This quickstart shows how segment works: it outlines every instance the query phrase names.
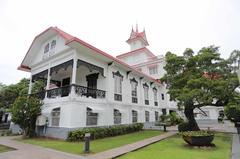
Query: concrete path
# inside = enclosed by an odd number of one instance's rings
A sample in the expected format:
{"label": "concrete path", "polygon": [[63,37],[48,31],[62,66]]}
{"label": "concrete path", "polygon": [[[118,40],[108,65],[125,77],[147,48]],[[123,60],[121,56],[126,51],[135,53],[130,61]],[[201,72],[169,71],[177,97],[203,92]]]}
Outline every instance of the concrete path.
{"label": "concrete path", "polygon": [[232,149],[232,154],[231,159],[240,159],[240,135],[238,134],[233,134]]}
{"label": "concrete path", "polygon": [[135,143],[126,145],[118,148],[116,148],[102,152],[93,155],[89,155],[88,158],[91,159],[109,159],[114,158],[118,156],[122,155],[135,150],[139,149],[148,145],[159,141],[174,135],[178,132],[170,131],[172,132],[169,132],[159,135],[155,137],[154,137],[139,141]]}
{"label": "concrete path", "polygon": [[[224,123],[218,123],[217,121],[213,121],[207,120],[205,121],[198,121],[198,126],[199,124],[200,129],[205,130],[207,130],[209,127],[211,131],[212,130],[219,132],[230,133],[237,133],[237,129],[233,126],[235,125],[229,121],[224,121]],[[170,126],[172,127],[167,127],[167,130],[174,131],[178,131],[178,127],[176,126]]]}
{"label": "concrete path", "polygon": [[0,137],[0,144],[3,145],[4,145],[17,149],[17,150],[0,153],[0,159],[85,159],[87,158],[77,155],[75,155],[62,152],[46,148],[41,147],[39,146],[27,144],[12,140],[15,137]]}

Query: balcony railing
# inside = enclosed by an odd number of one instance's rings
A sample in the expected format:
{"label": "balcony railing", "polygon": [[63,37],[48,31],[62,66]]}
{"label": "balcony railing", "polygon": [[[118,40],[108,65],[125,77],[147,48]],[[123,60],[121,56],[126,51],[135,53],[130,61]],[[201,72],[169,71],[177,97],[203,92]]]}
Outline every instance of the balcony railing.
{"label": "balcony railing", "polygon": [[69,95],[71,91],[71,85],[67,85],[69,86],[65,86],[57,88],[56,88],[49,90],[47,90],[47,97],[49,98],[64,97]]}
{"label": "balcony railing", "polygon": [[34,97],[41,99],[42,101],[45,97],[45,95],[46,91],[44,90],[36,93],[34,93],[29,96]]}
{"label": "balcony railing", "polygon": [[76,85],[71,85],[74,87],[75,93],[76,94],[79,96],[82,96],[96,98],[105,98],[106,94],[106,91],[97,89],[90,88],[82,86]]}

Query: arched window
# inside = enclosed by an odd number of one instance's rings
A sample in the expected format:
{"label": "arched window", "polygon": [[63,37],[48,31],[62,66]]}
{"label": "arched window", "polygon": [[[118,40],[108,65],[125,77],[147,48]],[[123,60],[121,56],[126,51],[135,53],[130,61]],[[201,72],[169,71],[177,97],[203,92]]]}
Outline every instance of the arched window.
{"label": "arched window", "polygon": [[114,110],[114,124],[121,124],[121,114],[119,110],[115,109]]}
{"label": "arched window", "polygon": [[148,96],[149,98],[148,93],[149,87],[146,83],[144,84],[143,85],[144,93],[145,105],[149,105],[149,100]]}
{"label": "arched window", "polygon": [[158,121],[159,119],[159,114],[156,110],[155,112],[155,121]]}
{"label": "arched window", "polygon": [[49,50],[49,44],[48,42],[45,46],[44,51],[44,53],[47,53]]}
{"label": "arched window", "polygon": [[153,90],[154,96],[154,105],[157,106],[158,106],[158,102],[157,95],[158,97],[157,92],[157,90],[154,86]]}
{"label": "arched window", "polygon": [[138,115],[137,111],[133,110],[132,111],[132,123],[135,123],[139,121],[137,121],[138,119]]}
{"label": "arched window", "polygon": [[60,113],[61,109],[59,107],[54,109],[53,109],[51,113],[52,118],[52,122],[51,125],[54,126],[59,126],[60,120]]}
{"label": "arched window", "polygon": [[130,80],[131,88],[132,102],[133,103],[137,103],[138,102],[137,97],[137,87],[138,83],[135,79],[135,78],[131,79]]}
{"label": "arched window", "polygon": [[123,77],[118,70],[117,72],[113,72],[114,84],[114,100],[118,101],[122,101],[122,85]]}
{"label": "arched window", "polygon": [[145,121],[148,122],[149,122],[150,115],[149,111],[145,111]]}
{"label": "arched window", "polygon": [[51,50],[54,50],[56,45],[56,40],[52,40],[51,45]]}
{"label": "arched window", "polygon": [[86,115],[86,125],[89,126],[93,125],[97,125],[98,117],[98,113],[93,113],[91,108],[87,108]]}

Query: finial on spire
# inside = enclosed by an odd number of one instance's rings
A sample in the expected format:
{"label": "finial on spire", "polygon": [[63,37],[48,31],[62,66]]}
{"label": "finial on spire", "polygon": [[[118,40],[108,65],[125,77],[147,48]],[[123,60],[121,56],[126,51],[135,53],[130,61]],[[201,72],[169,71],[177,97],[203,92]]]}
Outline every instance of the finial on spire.
{"label": "finial on spire", "polygon": [[136,23],[136,31],[138,34],[138,23]]}

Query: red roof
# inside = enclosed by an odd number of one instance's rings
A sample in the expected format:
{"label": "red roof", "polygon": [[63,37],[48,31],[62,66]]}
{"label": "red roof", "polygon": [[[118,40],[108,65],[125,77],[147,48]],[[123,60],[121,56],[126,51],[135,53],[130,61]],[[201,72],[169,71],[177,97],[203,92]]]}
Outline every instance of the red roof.
{"label": "red roof", "polygon": [[141,51],[146,50],[146,53],[151,57],[156,57],[150,50],[145,47],[138,49],[125,53],[115,56],[118,58],[121,58],[135,54],[139,53]]}
{"label": "red roof", "polygon": [[147,47],[149,45],[146,37],[145,30],[141,31],[143,32],[138,32],[138,28],[136,25],[136,31],[133,30],[133,27],[129,38],[126,42],[128,43],[133,40],[137,39],[141,39],[145,44]]}
{"label": "red roof", "polygon": [[[82,40],[67,33],[61,30],[56,27],[51,27],[49,28],[34,38],[34,39],[24,59],[25,59],[27,55],[35,40],[41,35],[42,35],[49,30],[53,30],[55,31],[65,39],[66,39],[66,43],[65,44],[67,45],[74,41],[79,43],[93,50],[97,53],[106,57],[128,68],[133,71],[146,77],[149,79],[158,83],[160,83],[160,82],[153,78],[145,74],[122,61],[110,55],[95,47]],[[28,71],[29,71],[32,69],[27,66],[25,66],[21,64],[22,65],[18,67],[19,70]]]}

